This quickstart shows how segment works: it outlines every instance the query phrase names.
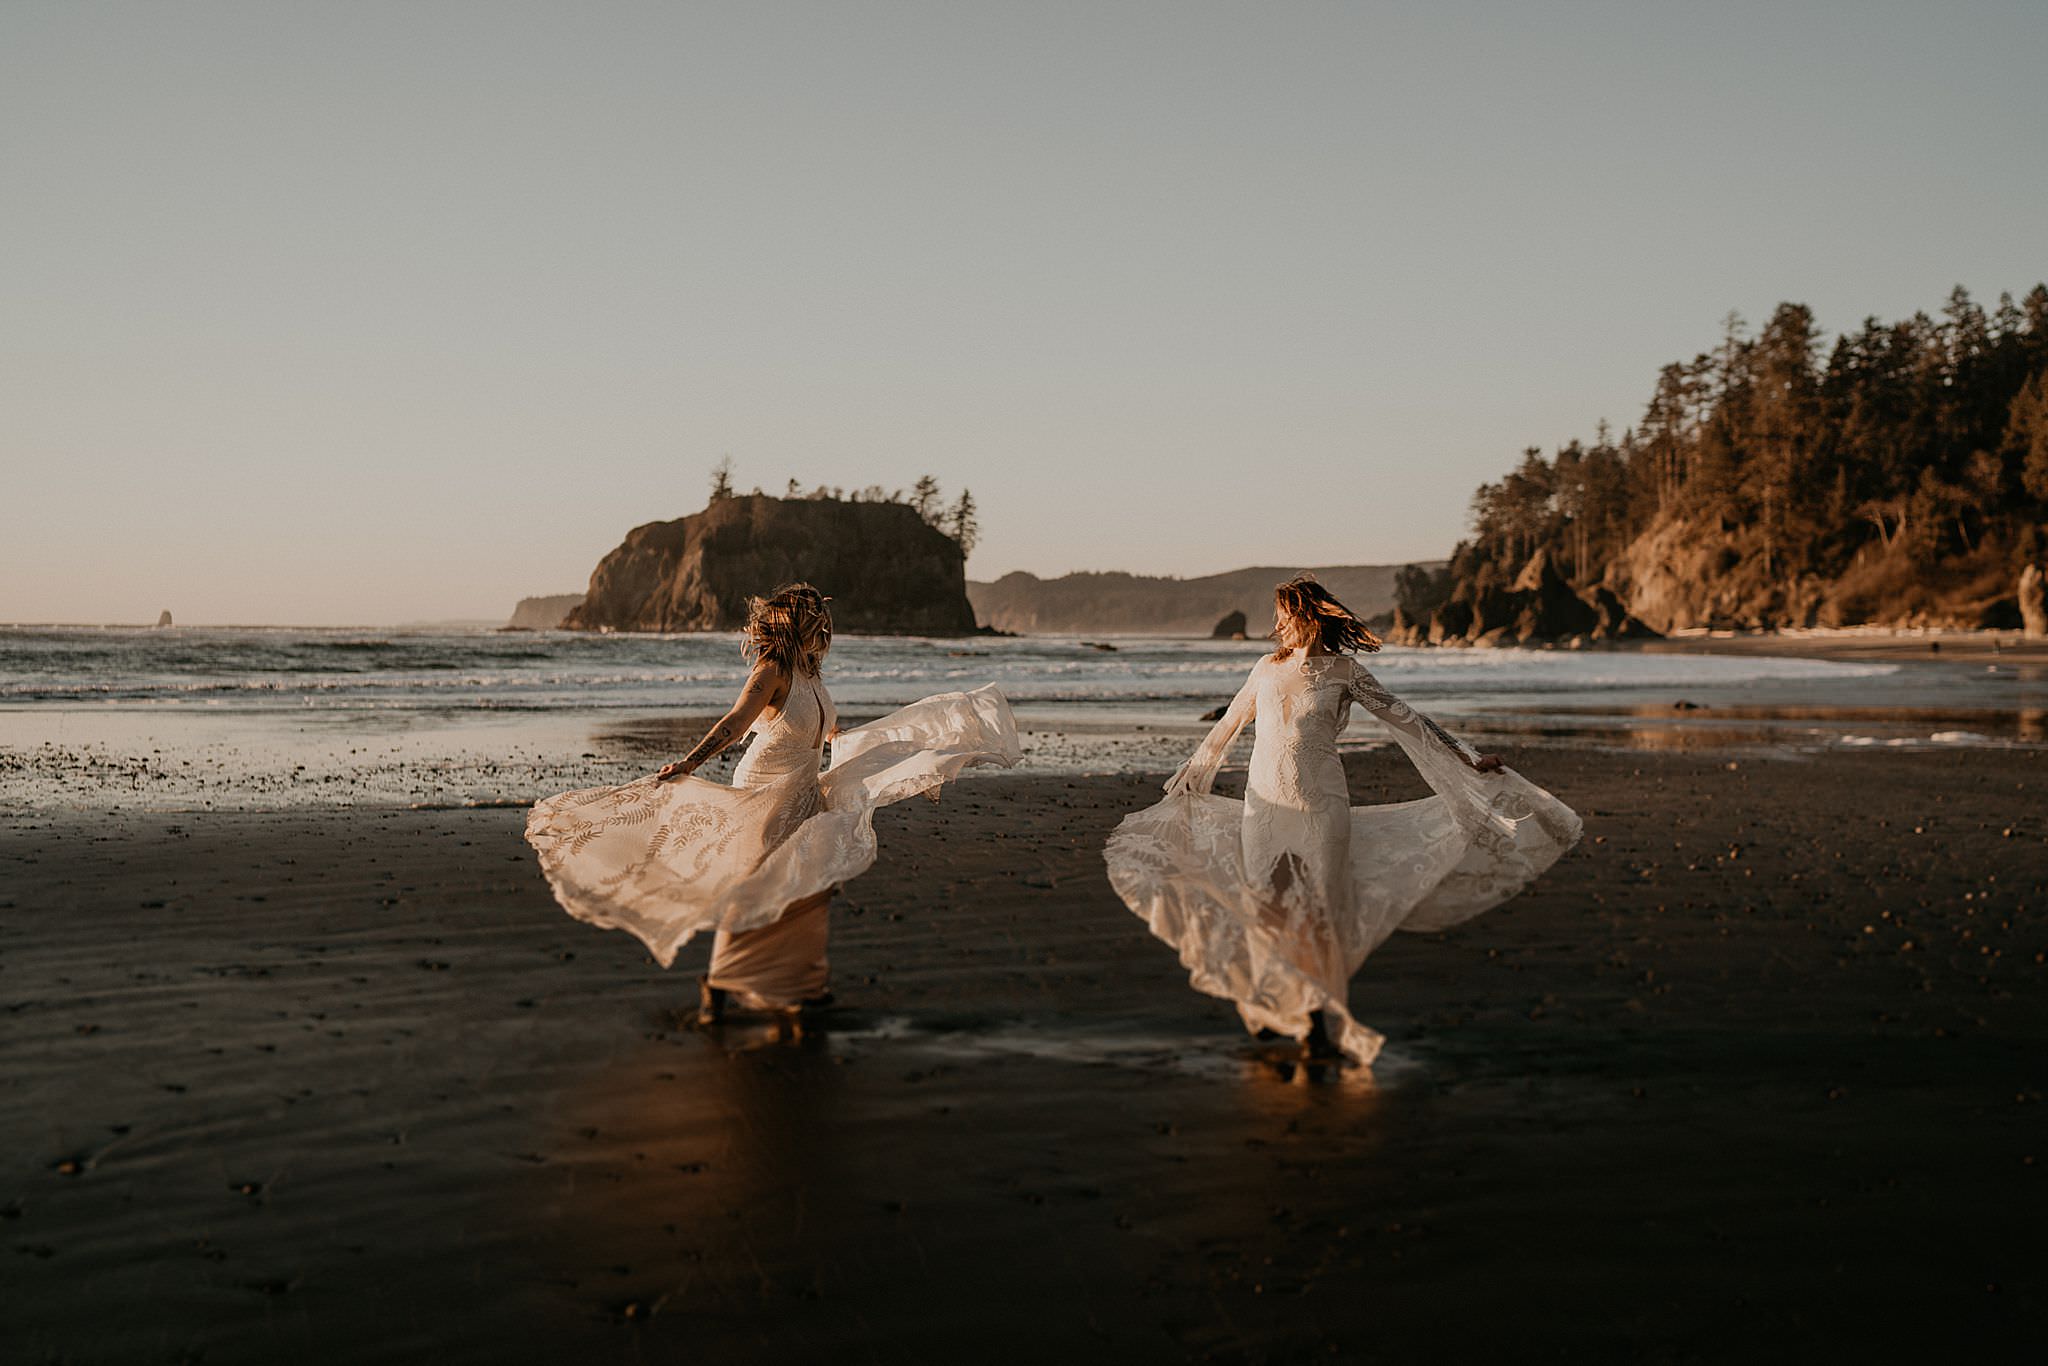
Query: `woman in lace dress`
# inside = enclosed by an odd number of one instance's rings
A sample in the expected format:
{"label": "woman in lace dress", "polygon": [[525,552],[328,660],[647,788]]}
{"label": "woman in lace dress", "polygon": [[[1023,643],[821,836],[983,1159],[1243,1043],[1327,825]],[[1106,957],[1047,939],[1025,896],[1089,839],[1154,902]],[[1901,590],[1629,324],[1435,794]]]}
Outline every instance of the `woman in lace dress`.
{"label": "woman in lace dress", "polygon": [[[841,731],[820,674],[832,637],[827,599],[805,583],[753,601],[742,644],[753,668],[735,704],[684,758],[625,786],[568,792],[536,803],[525,832],[561,905],[578,919],[636,934],[665,968],[694,933],[716,932],[709,971],[701,981],[700,1020],[715,1023],[729,998],[752,1008],[791,1010],[828,996],[827,907],[838,886],[872,865],[875,855],[874,808],[917,794],[931,795],[971,764],[1014,765],[1021,752],[1008,704],[995,686],[929,697],[864,726]],[[727,786],[693,776],[703,763],[750,732],[756,738]],[[823,745],[832,740],[833,763],[820,773]]]}
{"label": "woman in lace dress", "polygon": [[[1318,583],[1304,576],[1276,588],[1276,651],[1260,660],[1218,724],[1166,785],[1166,800],[1124,818],[1104,849],[1111,882],[1125,903],[1178,952],[1197,989],[1236,1002],[1248,1029],[1299,1038],[1311,1054],[1341,1053],[1369,1064],[1384,1040],[1348,1013],[1348,982],[1367,956],[1395,930],[1437,931],[1500,904],[1546,869],[1580,837],[1580,820],[1567,807],[1489,757],[1477,754],[1382,688],[1347,651],[1379,649],[1379,640]],[[1407,754],[1436,795],[1403,803],[1352,808],[1336,744],[1354,705],[1366,708]],[[1257,721],[1244,801],[1212,795],[1211,782],[1240,730]]]}

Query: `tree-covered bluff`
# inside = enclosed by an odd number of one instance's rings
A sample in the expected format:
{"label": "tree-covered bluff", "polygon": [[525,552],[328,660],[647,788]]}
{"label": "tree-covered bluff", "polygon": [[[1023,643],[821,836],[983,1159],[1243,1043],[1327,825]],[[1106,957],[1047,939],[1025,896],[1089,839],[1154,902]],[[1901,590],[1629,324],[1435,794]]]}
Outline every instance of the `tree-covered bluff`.
{"label": "tree-covered bluff", "polygon": [[715,489],[711,503],[695,515],[636,527],[596,567],[583,600],[561,622],[568,629],[628,631],[700,631],[737,629],[746,620],[748,599],[791,581],[808,581],[833,598],[832,613],[839,630],[872,633],[961,634],[975,630],[974,612],[966,595],[962,541],[942,530],[912,502],[819,496],[783,498]]}
{"label": "tree-covered bluff", "polygon": [[[1616,439],[1604,425],[1590,445],[1574,440],[1547,458],[1531,447],[1516,470],[1473,495],[1471,539],[1458,545],[1447,572],[1404,574],[1393,632],[1407,642],[1501,641],[1700,628],[1760,628],[1867,624],[2016,628],[2022,625],[2017,589],[2024,570],[2048,553],[2048,288],[2038,284],[2017,304],[2008,294],[1988,313],[1959,286],[1939,314],[1886,323],[1873,318],[1828,344],[1806,305],[1783,303],[1754,337],[1732,314],[1717,348],[1662,369],[1640,422]],[[1552,599],[1547,617],[1532,594],[1539,588]]]}

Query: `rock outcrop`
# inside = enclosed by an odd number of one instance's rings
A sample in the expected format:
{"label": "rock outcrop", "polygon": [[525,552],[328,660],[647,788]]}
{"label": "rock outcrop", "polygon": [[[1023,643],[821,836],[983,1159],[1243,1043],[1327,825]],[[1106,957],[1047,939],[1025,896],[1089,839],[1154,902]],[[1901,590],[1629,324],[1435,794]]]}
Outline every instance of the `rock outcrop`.
{"label": "rock outcrop", "polygon": [[[1840,571],[1826,574],[1787,567],[1784,557],[1757,526],[1674,516],[1656,522],[1617,551],[1571,591],[1599,612],[1600,623],[1584,633],[1591,639],[1702,629],[1739,631],[1863,625],[1957,629],[2012,629],[2025,615],[2014,589],[2015,571],[2006,548],[1984,541],[1973,552],[1927,561],[1902,542],[1889,546],[1874,542],[1855,553]],[[1484,623],[1475,630],[1453,623],[1452,637],[1476,640],[1504,624],[1498,587],[1504,577],[1495,565],[1481,565],[1459,580],[1454,592],[1476,608]],[[1573,609],[1549,591],[1551,606],[1563,609],[1536,638],[1559,639],[1577,632],[1563,629]],[[1525,591],[1534,583],[1525,567],[1506,593]]]}
{"label": "rock outcrop", "polygon": [[1247,616],[1242,610],[1233,610],[1218,621],[1210,633],[1212,639],[1245,639],[1247,635]]}
{"label": "rock outcrop", "polygon": [[790,581],[809,581],[831,598],[835,627],[842,632],[960,634],[975,630],[960,547],[906,504],[749,496],[721,498],[690,517],[638,526],[598,564],[583,600],[561,623],[569,629],[635,631],[733,630],[744,623],[748,599]]}
{"label": "rock outcrop", "polygon": [[167,608],[160,612],[159,618],[156,624],[157,628],[169,628],[173,626],[173,619],[172,614]]}
{"label": "rock outcrop", "polygon": [[2024,634],[2029,638],[2048,638],[2048,578],[2039,565],[2030,563],[2024,567],[2019,577],[2017,596]]}
{"label": "rock outcrop", "polygon": [[582,603],[585,595],[576,593],[522,598],[506,624],[508,628],[530,630],[549,630],[559,628],[570,611]]}
{"label": "rock outcrop", "polygon": [[1618,640],[1656,637],[1660,634],[1630,612],[1615,592],[1604,584],[1596,584],[1592,589],[1582,595],[1595,611],[1596,623],[1589,635],[1592,640]]}
{"label": "rock outcrop", "polygon": [[1547,551],[1539,550],[1512,581],[1503,585],[1498,580],[1460,581],[1448,600],[1421,622],[1396,609],[1388,639],[1408,645],[1438,644],[1515,645],[1563,641],[1595,642],[1650,637],[1659,634],[1631,613],[1612,590],[1601,584],[1583,592],[1574,589],[1558,572]]}

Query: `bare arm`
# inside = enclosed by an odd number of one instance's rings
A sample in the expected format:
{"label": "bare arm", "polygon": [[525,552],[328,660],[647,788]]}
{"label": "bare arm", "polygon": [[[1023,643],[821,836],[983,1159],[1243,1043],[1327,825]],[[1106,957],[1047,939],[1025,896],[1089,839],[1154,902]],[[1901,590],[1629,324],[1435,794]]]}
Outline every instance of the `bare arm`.
{"label": "bare arm", "polygon": [[731,708],[684,758],[661,769],[656,776],[658,780],[667,781],[693,773],[700,766],[743,736],[761,714],[781,696],[786,696],[788,676],[770,661],[757,663]]}

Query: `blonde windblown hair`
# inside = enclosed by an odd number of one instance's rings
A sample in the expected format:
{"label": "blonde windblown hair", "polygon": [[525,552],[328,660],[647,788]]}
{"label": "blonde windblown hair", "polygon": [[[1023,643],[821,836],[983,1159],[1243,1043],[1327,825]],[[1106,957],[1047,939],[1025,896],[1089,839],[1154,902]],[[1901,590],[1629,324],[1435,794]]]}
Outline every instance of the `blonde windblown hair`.
{"label": "blonde windblown hair", "polygon": [[1277,646],[1274,657],[1281,658],[1297,645],[1305,646],[1311,636],[1319,640],[1323,648],[1333,653],[1359,650],[1370,653],[1380,649],[1382,642],[1358,616],[1340,602],[1311,575],[1301,574],[1276,586],[1274,636]]}
{"label": "blonde windblown hair", "polygon": [[750,661],[770,660],[788,674],[816,677],[832,639],[832,625],[827,598],[807,582],[781,586],[767,598],[750,598],[748,618],[742,633],[742,654]]}

